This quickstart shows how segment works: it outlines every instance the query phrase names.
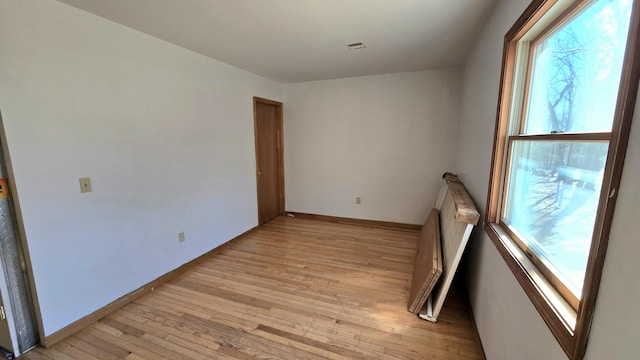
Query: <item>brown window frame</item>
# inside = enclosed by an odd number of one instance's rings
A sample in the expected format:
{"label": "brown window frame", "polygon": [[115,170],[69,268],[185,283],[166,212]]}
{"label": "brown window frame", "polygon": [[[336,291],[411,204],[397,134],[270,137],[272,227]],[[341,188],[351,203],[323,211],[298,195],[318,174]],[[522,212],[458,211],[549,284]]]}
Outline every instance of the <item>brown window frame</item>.
{"label": "brown window frame", "polygon": [[[584,357],[603,267],[624,161],[640,78],[640,0],[634,0],[618,96],[611,133],[585,134],[565,134],[508,136],[509,125],[514,121],[523,121],[524,113],[512,120],[511,108],[516,70],[516,49],[520,40],[559,0],[534,0],[505,36],[492,162],[484,229],[557,340],[570,359],[580,359]],[[561,287],[546,278],[554,278],[544,273],[549,271],[530,256],[516,234],[502,221],[503,195],[505,191],[509,151],[509,144],[516,140],[566,140],[596,139],[608,141],[609,145],[597,214],[581,299],[573,299]],[[537,36],[529,42],[533,47],[539,40],[558,26],[589,0],[576,0],[570,5]],[[522,113],[527,108],[523,101],[519,105]],[[527,73],[531,72],[529,60]]]}

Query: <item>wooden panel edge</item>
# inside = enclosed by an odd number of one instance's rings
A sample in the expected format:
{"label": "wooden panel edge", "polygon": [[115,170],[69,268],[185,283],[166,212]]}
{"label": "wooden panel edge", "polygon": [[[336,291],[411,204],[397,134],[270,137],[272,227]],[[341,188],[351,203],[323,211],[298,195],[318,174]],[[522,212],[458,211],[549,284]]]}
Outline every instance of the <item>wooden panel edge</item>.
{"label": "wooden panel edge", "polygon": [[428,298],[440,277],[443,270],[443,264],[441,246],[440,226],[439,209],[433,208],[429,214],[417,238],[418,248],[415,257],[409,296],[408,311],[417,315]]}
{"label": "wooden panel edge", "polygon": [[448,184],[456,209],[456,220],[477,226],[480,216],[480,215],[474,203],[463,184],[460,182],[449,182]]}
{"label": "wooden panel edge", "polygon": [[428,284],[419,297],[418,303],[421,304],[418,308],[411,312],[417,315],[420,311],[433,291],[444,271],[444,261],[442,251],[441,224],[440,226],[440,211],[435,208],[431,211],[435,211],[437,215],[435,220],[436,226],[434,237],[433,252],[434,259],[433,259],[435,271],[432,275],[431,282]]}
{"label": "wooden panel edge", "polygon": [[286,212],[298,218],[329,222],[350,225],[365,226],[369,227],[394,229],[405,230],[421,230],[422,226],[423,225],[401,223],[372,220],[349,218],[305,213],[293,212]]}
{"label": "wooden panel edge", "polygon": [[476,207],[474,202],[462,182],[455,173],[445,172],[442,177],[446,183],[453,198],[456,211],[456,220],[470,224],[477,225],[479,221],[480,215]]}
{"label": "wooden panel edge", "polygon": [[50,347],[62,341],[95,322],[113,312],[142,296],[152,291],[157,287],[177,277],[195,265],[202,260],[212,255],[219,253],[228,247],[234,242],[238,240],[257,229],[256,226],[213,249],[168,272],[154,280],[131,292],[115,300],[90,314],[85,316],[50,335],[44,337],[42,344],[45,348]]}

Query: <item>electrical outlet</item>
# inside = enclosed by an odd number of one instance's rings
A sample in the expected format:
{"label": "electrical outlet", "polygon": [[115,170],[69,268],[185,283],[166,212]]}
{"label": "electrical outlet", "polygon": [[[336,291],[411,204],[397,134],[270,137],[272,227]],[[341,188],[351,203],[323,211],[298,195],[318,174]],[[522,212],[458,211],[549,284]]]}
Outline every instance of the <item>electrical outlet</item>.
{"label": "electrical outlet", "polygon": [[357,204],[361,204],[361,197],[356,197],[355,202]]}
{"label": "electrical outlet", "polygon": [[92,191],[91,182],[89,177],[84,177],[86,178],[81,178],[79,179],[81,191],[81,193],[85,193],[90,192]]}
{"label": "electrical outlet", "polygon": [[185,237],[185,233],[183,232],[179,232],[178,235],[178,239],[179,243],[185,242],[186,241]]}

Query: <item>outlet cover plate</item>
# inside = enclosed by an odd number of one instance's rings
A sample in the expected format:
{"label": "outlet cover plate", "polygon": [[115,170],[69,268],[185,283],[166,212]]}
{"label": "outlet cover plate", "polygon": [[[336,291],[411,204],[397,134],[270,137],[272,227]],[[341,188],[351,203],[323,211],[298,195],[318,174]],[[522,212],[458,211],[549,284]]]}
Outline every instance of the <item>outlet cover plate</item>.
{"label": "outlet cover plate", "polygon": [[90,179],[89,177],[79,178],[81,193],[83,193],[92,192],[92,188]]}

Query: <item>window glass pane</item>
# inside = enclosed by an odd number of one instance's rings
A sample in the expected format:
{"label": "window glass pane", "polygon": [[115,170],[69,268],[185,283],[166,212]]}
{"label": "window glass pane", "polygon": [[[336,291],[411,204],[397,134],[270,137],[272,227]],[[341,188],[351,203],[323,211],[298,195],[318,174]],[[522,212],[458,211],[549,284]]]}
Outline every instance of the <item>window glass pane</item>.
{"label": "window glass pane", "polygon": [[531,80],[524,133],[529,134],[546,134],[554,132],[610,132],[613,120],[631,11],[632,2],[628,0],[601,0],[595,2],[534,47]]}
{"label": "window glass pane", "polygon": [[512,145],[508,187],[505,205],[505,219],[519,234],[530,249],[537,254],[563,283],[580,298],[591,243],[609,142],[603,141],[568,142],[564,141],[516,141]]}

